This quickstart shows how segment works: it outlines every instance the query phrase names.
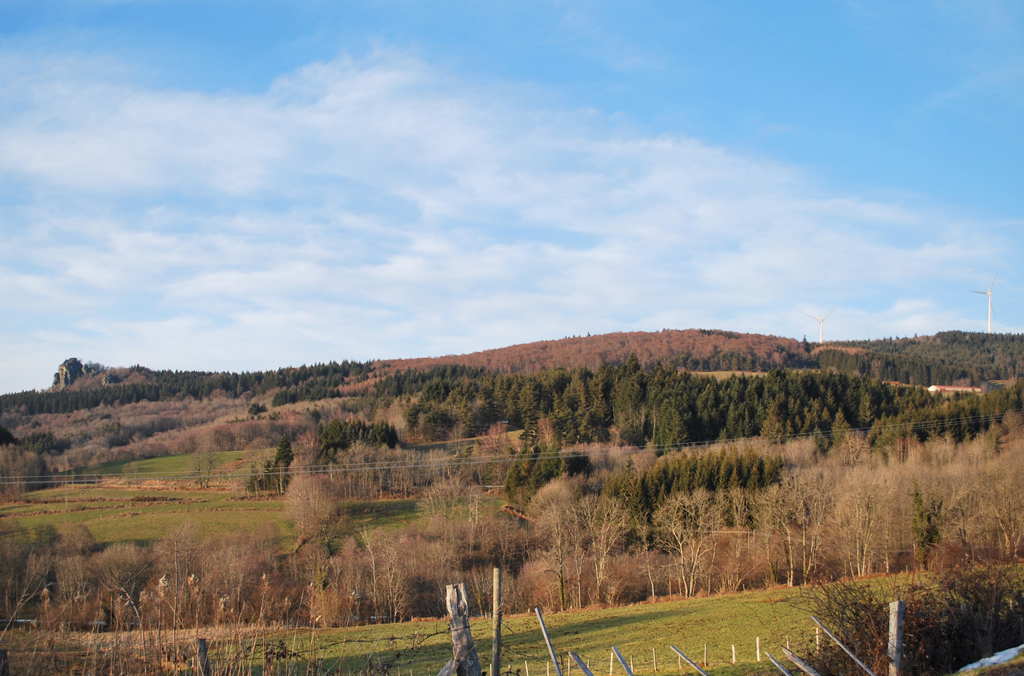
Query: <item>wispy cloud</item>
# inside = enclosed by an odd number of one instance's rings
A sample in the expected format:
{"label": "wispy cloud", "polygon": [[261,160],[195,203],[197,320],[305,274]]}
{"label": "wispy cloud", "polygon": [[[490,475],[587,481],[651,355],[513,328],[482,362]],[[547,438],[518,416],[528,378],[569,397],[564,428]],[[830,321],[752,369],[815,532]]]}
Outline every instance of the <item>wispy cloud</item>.
{"label": "wispy cloud", "polygon": [[[798,312],[839,304],[831,335],[867,336],[861,306],[888,298],[875,332],[977,327],[937,300],[950,283],[961,284],[995,251],[1019,253],[1017,242],[967,238],[965,225],[936,207],[823,191],[803,170],[678,136],[645,136],[589,111],[549,110],[540,92],[533,100],[511,87],[468,85],[406,53],[383,50],[368,57],[313,64],[280,78],[263,95],[205,94],[126,85],[116,63],[0,57],[0,179],[17,187],[17,196],[0,203],[6,251],[0,259],[0,311],[16,319],[0,332],[9,356],[0,366],[0,391],[46,385],[55,365],[71,354],[112,364],[143,363],[157,367],[254,369],[317,360],[443,354],[579,333],[701,325],[798,335],[809,331]],[[998,233],[998,224],[973,224],[969,231]]]}

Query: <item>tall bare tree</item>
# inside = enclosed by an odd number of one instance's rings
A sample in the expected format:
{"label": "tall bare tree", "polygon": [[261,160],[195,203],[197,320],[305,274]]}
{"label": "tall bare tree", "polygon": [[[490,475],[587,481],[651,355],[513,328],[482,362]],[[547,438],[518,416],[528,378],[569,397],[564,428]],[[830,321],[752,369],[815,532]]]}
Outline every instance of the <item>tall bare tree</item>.
{"label": "tall bare tree", "polygon": [[594,600],[610,602],[606,594],[608,571],[613,553],[622,545],[628,524],[628,515],[615,499],[605,497],[599,498],[591,496],[585,499],[586,515],[586,523],[589,524],[591,548],[594,570]]}
{"label": "tall bare tree", "polygon": [[678,492],[669,497],[653,516],[657,542],[677,558],[679,580],[686,595],[691,596],[695,595],[697,582],[705,565],[710,565],[715,549],[717,531],[721,528],[723,520],[721,505],[708,490],[700,488],[690,493]]}
{"label": "tall bare tree", "polygon": [[320,542],[330,553],[332,541],[337,531],[341,510],[337,487],[326,475],[299,475],[291,482],[286,490],[285,499],[288,513],[294,521],[302,537]]}

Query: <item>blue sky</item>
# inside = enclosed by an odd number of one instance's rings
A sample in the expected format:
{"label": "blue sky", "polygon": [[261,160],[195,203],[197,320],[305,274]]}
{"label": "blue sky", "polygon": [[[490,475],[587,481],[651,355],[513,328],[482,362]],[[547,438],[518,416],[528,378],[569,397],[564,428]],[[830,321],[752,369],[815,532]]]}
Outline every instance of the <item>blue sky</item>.
{"label": "blue sky", "polygon": [[994,285],[995,331],[1024,332],[1020,267],[1024,213],[1024,8],[1012,2],[599,3],[207,2],[5,0],[0,8],[0,326],[0,392],[47,386],[58,363],[71,355],[116,366],[140,363],[156,368],[252,370],[320,361],[450,354],[586,333],[709,327],[815,339],[818,324],[800,313],[836,312],[825,322],[826,338],[847,339],[985,329],[986,300],[967,291]]}

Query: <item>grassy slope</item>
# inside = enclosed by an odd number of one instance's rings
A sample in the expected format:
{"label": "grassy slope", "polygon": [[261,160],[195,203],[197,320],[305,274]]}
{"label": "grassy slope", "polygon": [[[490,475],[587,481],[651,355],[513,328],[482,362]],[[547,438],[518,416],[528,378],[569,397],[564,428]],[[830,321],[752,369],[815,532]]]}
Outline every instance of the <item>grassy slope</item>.
{"label": "grassy slope", "polygon": [[197,525],[204,537],[254,529],[265,523],[274,523],[285,538],[294,539],[293,528],[285,517],[283,500],[235,500],[231,492],[223,490],[203,490],[177,485],[160,488],[142,487],[73,486],[43,490],[27,494],[22,502],[0,506],[0,520],[16,519],[18,528],[34,531],[51,526],[59,530],[64,523],[83,522],[100,544],[122,541],[149,542],[163,538],[188,520]]}
{"label": "grassy slope", "polygon": [[[91,467],[78,469],[68,473],[75,475],[124,476],[130,474],[139,478],[156,477],[186,477],[194,472],[192,454],[179,454],[145,459],[137,461],[125,460],[106,462]],[[243,451],[215,452],[213,467],[215,471],[227,465],[236,464],[243,459]]]}
{"label": "grassy slope", "polygon": [[[204,537],[256,530],[271,523],[282,536],[281,549],[289,549],[295,546],[296,532],[288,517],[283,499],[238,499],[231,491],[212,489],[202,490],[177,484],[161,488],[139,487],[76,486],[31,492],[20,503],[0,504],[0,523],[9,530],[25,530],[36,534],[51,526],[59,530],[66,523],[84,522],[99,545],[122,541],[133,541],[141,544],[159,540],[169,535],[187,521],[194,523]],[[366,528],[389,528],[402,526],[421,517],[414,500],[379,500],[355,503],[341,530],[340,537],[355,535]]]}
{"label": "grassy slope", "polygon": [[[559,655],[573,649],[589,662],[596,676],[606,675],[611,646],[617,646],[628,661],[632,657],[636,674],[653,674],[652,649],[657,648],[660,673],[678,673],[678,660],[668,647],[673,644],[694,660],[702,663],[705,642],[708,646],[710,666],[718,674],[776,673],[764,655],[761,663],[756,662],[756,640],[760,635],[762,648],[779,658],[787,637],[797,652],[813,644],[813,627],[806,612],[799,607],[799,591],[786,589],[771,590],[638,605],[628,607],[549,614],[544,619]],[[325,657],[343,660],[342,669],[357,672],[372,651],[377,650],[385,663],[400,652],[393,665],[404,673],[434,676],[451,654],[446,620],[321,631],[317,636]],[[545,675],[548,658],[535,615],[505,617],[503,633],[505,648],[503,663],[525,676],[528,661],[531,676]],[[491,625],[487,618],[470,622],[485,669],[490,661]],[[409,650],[415,633],[428,637],[417,650]],[[736,645],[738,666],[730,665],[732,644]],[[613,673],[622,676],[624,670],[616,663]]]}

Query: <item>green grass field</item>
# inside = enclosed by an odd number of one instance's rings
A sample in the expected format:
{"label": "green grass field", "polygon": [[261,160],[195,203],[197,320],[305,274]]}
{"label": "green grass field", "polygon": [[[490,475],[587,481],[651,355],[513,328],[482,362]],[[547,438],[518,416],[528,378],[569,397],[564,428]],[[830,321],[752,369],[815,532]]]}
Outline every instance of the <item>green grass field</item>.
{"label": "green grass field", "polygon": [[[708,647],[709,669],[718,675],[777,674],[763,652],[782,658],[780,647],[788,641],[798,653],[813,645],[814,630],[807,611],[801,608],[800,591],[788,588],[645,604],[619,608],[546,614],[545,622],[556,650],[562,656],[572,649],[589,662],[596,676],[607,675],[612,646],[617,646],[638,675],[655,675],[652,650],[657,650],[659,674],[678,674],[680,661],[668,647],[673,644],[696,662],[703,662],[705,643]],[[393,664],[392,673],[399,671],[410,676],[434,676],[452,655],[447,622],[439,620],[317,631],[315,639],[321,655],[344,671],[358,672],[369,659]],[[528,668],[531,676],[547,676],[550,663],[535,614],[506,617],[503,623],[504,665],[525,676]],[[479,619],[470,622],[485,671],[490,662],[491,620]],[[308,646],[311,635],[307,632],[290,637]],[[761,637],[762,662],[756,662],[756,638]],[[737,665],[731,665],[732,645],[736,645]],[[624,676],[621,666],[616,662],[612,673]],[[683,662],[683,672],[696,673]]]}
{"label": "green grass field", "polygon": [[[126,460],[112,461],[89,467],[77,469],[64,474],[63,476],[94,476],[129,477],[141,479],[167,477],[186,479],[194,473],[192,454],[180,454],[137,460]],[[243,459],[243,451],[227,451],[214,453],[213,466],[214,473],[227,465],[236,464]]]}
{"label": "green grass field", "polygon": [[[99,544],[128,541],[144,544],[163,539],[189,521],[198,527],[201,536],[208,537],[244,531],[255,531],[270,523],[281,535],[281,550],[295,547],[297,534],[287,514],[284,499],[246,499],[223,487],[200,489],[185,482],[166,482],[163,486],[114,486],[106,484],[72,485],[31,492],[17,503],[0,504],[0,523],[9,531],[24,531],[29,538],[43,536],[51,529],[59,530],[67,523],[84,523]],[[385,529],[402,527],[422,517],[414,499],[364,501],[347,503],[348,516],[342,521],[337,540],[360,534],[363,529],[380,527]]]}
{"label": "green grass field", "polygon": [[[619,649],[637,676],[695,674],[694,670],[678,660],[668,647],[673,644],[697,662],[703,662],[704,644],[708,644],[708,671],[714,676],[779,676],[765,656],[756,662],[756,640],[760,636],[762,651],[779,656],[788,636],[798,654],[813,649],[813,629],[797,590],[777,589],[765,591],[643,604],[628,607],[546,614],[544,618],[557,654],[565,661],[569,650],[579,653],[596,676],[607,675],[612,645]],[[444,619],[336,629],[233,628],[229,626],[201,628],[196,636],[209,639],[212,664],[224,666],[227,659],[239,668],[239,651],[252,661],[253,674],[262,674],[264,648],[278,644],[302,658],[292,662],[292,674],[308,674],[306,658],[319,659],[329,672],[355,676],[371,662],[379,674],[385,665],[390,676],[435,676],[452,655],[448,622]],[[535,613],[503,618],[503,673],[536,676],[554,675]],[[490,666],[491,624],[488,617],[471,620],[471,629],[485,674]],[[16,662],[35,655],[43,635],[32,632],[18,632],[8,637]],[[109,649],[113,634],[75,634],[74,643],[104,644]],[[611,671],[616,676],[626,676],[622,666],[616,662]],[[737,665],[731,663],[731,645],[737,645]],[[272,673],[283,673],[280,663],[272,663]],[[658,670],[654,669],[652,650],[657,650]],[[190,629],[182,639],[187,642],[194,639]],[[575,667],[563,676],[583,674]],[[810,644],[799,642],[810,637]]]}
{"label": "green grass field", "polygon": [[132,541],[143,544],[162,539],[187,522],[195,523],[203,537],[255,529],[266,523],[274,524],[285,540],[294,542],[294,529],[286,517],[283,500],[240,500],[231,491],[217,488],[202,490],[182,484],[157,487],[108,486],[100,484],[59,487],[28,493],[20,503],[0,505],[0,521],[16,520],[16,528],[40,534],[51,528],[59,530],[66,523],[84,523],[99,544],[123,541]]}

